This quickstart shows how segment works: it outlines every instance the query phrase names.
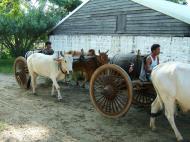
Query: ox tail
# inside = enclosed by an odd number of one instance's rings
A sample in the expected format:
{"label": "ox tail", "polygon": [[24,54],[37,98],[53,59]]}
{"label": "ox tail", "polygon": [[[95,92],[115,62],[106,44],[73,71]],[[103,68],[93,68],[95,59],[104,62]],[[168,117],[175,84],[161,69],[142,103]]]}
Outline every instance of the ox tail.
{"label": "ox tail", "polygon": [[156,95],[156,100],[154,101],[158,101],[159,105],[159,109],[157,113],[153,114],[151,112],[151,117],[157,117],[162,114],[162,110],[164,109],[164,103],[162,99],[158,88],[157,87],[156,83],[153,81],[158,79],[154,79],[153,75],[154,73],[151,74],[152,82],[152,83],[156,92],[157,96]]}
{"label": "ox tail", "polygon": [[[154,113],[151,112],[150,115],[152,118],[155,118],[161,115],[162,113],[163,107],[164,109],[164,104],[158,91],[158,90],[154,84],[153,85],[154,87],[157,95],[156,98],[155,102],[156,101],[158,101],[160,108],[159,106],[158,112]],[[154,103],[154,102],[153,101],[153,103]]]}
{"label": "ox tail", "polygon": [[155,89],[157,93],[157,98],[161,108],[160,107],[161,111],[164,107],[164,104],[162,100],[159,92],[157,88],[155,86]]}
{"label": "ox tail", "polygon": [[31,84],[31,77],[30,75],[27,83],[27,89],[29,89]]}
{"label": "ox tail", "polygon": [[164,104],[162,99],[158,88],[158,83],[157,85],[156,81],[159,80],[157,76],[158,73],[157,73],[160,68],[162,65],[163,64],[160,64],[154,68],[151,74],[152,83],[155,89],[157,96],[157,98],[161,108],[162,110],[164,108]]}

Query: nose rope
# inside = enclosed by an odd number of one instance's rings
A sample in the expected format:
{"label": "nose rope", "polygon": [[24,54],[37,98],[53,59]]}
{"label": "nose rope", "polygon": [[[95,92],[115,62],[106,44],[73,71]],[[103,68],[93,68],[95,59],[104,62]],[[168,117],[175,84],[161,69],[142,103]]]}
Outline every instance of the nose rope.
{"label": "nose rope", "polygon": [[[59,68],[63,74],[67,74],[67,70],[65,73],[62,68],[62,63],[60,61],[58,64],[58,70],[59,72]],[[58,50],[58,60],[60,56],[60,52]]]}
{"label": "nose rope", "polygon": [[67,70],[66,72],[64,71],[63,70],[61,64],[62,66],[61,61],[58,65],[58,71],[60,69],[63,74],[67,74]]}

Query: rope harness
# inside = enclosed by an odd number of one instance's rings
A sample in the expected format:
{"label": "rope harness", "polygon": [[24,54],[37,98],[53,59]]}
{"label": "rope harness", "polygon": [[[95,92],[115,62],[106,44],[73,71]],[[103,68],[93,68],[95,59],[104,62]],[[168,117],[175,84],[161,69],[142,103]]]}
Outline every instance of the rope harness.
{"label": "rope harness", "polygon": [[67,74],[67,71],[63,71],[62,66],[62,65],[61,61],[58,61],[58,70],[62,70],[61,71],[63,74]]}

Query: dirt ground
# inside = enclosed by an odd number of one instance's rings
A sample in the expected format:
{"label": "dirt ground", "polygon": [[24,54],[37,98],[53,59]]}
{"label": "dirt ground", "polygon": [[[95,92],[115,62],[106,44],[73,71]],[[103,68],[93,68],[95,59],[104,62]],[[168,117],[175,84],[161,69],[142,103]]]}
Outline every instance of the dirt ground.
{"label": "dirt ground", "polygon": [[[92,105],[91,101],[90,101],[88,89],[82,89],[73,85],[62,85],[63,102],[56,102],[56,98],[52,98],[50,95],[51,89],[51,85],[43,79],[40,79],[40,84],[38,80],[38,96],[33,96],[30,91],[23,90],[19,88],[13,76],[0,74],[0,141],[5,142],[172,142],[176,141],[174,134],[172,130],[164,116],[160,116],[157,121],[158,128],[156,132],[152,132],[149,128],[149,114],[144,109],[132,106],[129,112],[125,117],[117,119],[108,119],[98,114]],[[179,128],[184,137],[190,140],[190,114],[178,116],[176,121]]]}

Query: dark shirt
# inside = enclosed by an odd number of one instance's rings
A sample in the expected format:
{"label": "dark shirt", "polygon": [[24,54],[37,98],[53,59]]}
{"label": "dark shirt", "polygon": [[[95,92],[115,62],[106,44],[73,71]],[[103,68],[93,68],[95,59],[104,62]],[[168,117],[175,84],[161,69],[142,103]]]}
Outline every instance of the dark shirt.
{"label": "dark shirt", "polygon": [[53,55],[54,54],[54,50],[52,49],[47,49],[47,48],[43,50],[42,53],[46,55]]}

